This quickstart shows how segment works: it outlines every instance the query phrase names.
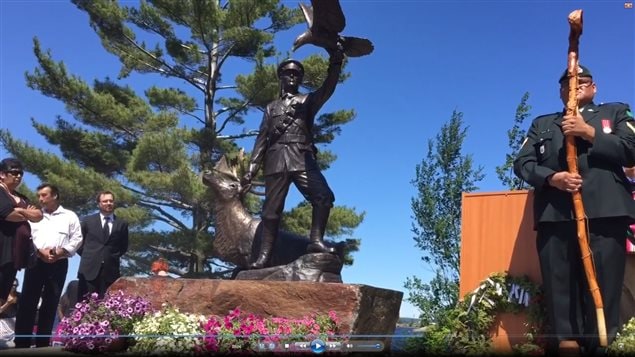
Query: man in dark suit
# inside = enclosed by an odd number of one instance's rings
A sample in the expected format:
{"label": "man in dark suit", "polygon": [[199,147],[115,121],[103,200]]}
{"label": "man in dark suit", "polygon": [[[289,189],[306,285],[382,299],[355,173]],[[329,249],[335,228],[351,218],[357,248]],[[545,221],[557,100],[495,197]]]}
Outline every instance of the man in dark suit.
{"label": "man in dark suit", "polygon": [[314,116],[333,93],[338,82],[344,54],[338,50],[328,50],[330,57],[327,76],[321,87],[314,92],[307,94],[300,94],[298,90],[304,75],[303,65],[297,60],[285,60],[278,67],[277,73],[280,80],[281,96],[267,105],[254,146],[248,171],[241,180],[244,188],[249,187],[260,166],[264,161],[265,199],[263,204],[262,219],[263,225],[260,252],[257,260],[251,264],[251,268],[262,268],[267,264],[274,241],[277,235],[286,196],[292,181],[312,206],[312,223],[310,235],[311,244],[307,248],[309,253],[334,253],[323,242],[326,225],[334,200],[334,196],[317,164],[313,133]]}
{"label": "man in dark suit", "polygon": [[[534,187],[534,214],[537,233],[537,247],[546,299],[548,316],[552,339],[550,346],[553,350],[579,344],[590,354],[598,353],[598,336],[595,307],[588,288],[582,265],[571,193],[580,191],[587,219],[589,242],[593,255],[597,278],[603,300],[609,345],[619,329],[619,306],[625,271],[625,241],[627,228],[635,219],[635,205],[631,195],[630,184],[622,168],[635,165],[635,122],[628,106],[620,103],[596,105],[593,101],[597,88],[592,76],[587,68],[580,66],[578,72],[579,79],[577,91],[578,114],[566,115],[564,111],[538,117],[533,121],[525,141],[514,163],[515,174]],[[565,135],[574,135],[577,148],[579,174],[569,173],[566,158]],[[563,103],[567,104],[569,89],[567,72],[560,79],[560,96]]]}
{"label": "man in dark suit", "polygon": [[108,288],[120,275],[120,259],[126,252],[128,248],[128,223],[114,215],[115,202],[113,193],[109,191],[102,191],[97,196],[97,201],[100,212],[85,218],[81,223],[81,228],[84,241],[79,253],[81,257],[78,273],[79,282],[78,291],[78,301],[82,301],[87,293],[96,292],[101,298]]}

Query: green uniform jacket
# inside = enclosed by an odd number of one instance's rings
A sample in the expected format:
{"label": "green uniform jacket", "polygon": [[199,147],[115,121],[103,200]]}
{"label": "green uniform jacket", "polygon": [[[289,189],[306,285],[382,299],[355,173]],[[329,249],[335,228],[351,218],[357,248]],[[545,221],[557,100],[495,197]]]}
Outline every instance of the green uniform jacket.
{"label": "green uniform jacket", "polygon": [[[595,140],[591,143],[578,137],[576,143],[578,154],[578,170],[583,180],[581,192],[586,215],[589,219],[626,216],[635,221],[635,202],[632,197],[629,183],[623,171],[623,167],[635,166],[635,122],[627,105],[619,103],[597,105],[590,103],[583,108],[581,113],[585,121],[595,128]],[[527,138],[514,162],[514,173],[535,188],[534,207],[534,222],[556,222],[574,220],[574,214],[571,194],[548,185],[547,178],[556,172],[567,171],[565,138],[561,128],[564,113],[554,113],[536,118],[529,129]]]}

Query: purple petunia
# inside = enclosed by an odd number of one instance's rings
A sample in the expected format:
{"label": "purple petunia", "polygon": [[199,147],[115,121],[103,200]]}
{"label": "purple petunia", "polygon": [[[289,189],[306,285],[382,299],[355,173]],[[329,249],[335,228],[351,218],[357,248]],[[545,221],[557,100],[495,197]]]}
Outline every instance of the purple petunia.
{"label": "purple petunia", "polygon": [[103,299],[99,299],[97,294],[93,293],[75,305],[75,311],[71,318],[63,318],[57,329],[61,339],[65,342],[65,349],[70,351],[81,352],[107,351],[114,340],[122,334],[131,334],[133,323],[140,320],[148,313],[153,312],[150,302],[141,297],[126,295],[122,290],[107,293]]}

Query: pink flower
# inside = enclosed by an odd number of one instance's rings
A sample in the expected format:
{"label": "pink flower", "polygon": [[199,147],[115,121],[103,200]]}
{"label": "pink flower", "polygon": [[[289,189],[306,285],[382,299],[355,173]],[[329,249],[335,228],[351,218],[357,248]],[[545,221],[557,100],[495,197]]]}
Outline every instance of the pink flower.
{"label": "pink flower", "polygon": [[224,353],[229,352],[257,352],[257,343],[284,342],[300,341],[320,336],[324,339],[325,331],[327,336],[333,336],[337,334],[337,317],[333,311],[326,315],[313,314],[299,319],[293,319],[282,317],[273,317],[265,318],[251,314],[243,316],[238,308],[230,311],[225,317],[212,316],[203,325],[206,333],[205,344],[207,351]]}
{"label": "pink flower", "polygon": [[337,316],[336,312],[332,310],[331,309],[328,313],[329,318],[335,323],[337,324],[339,322],[339,318]]}

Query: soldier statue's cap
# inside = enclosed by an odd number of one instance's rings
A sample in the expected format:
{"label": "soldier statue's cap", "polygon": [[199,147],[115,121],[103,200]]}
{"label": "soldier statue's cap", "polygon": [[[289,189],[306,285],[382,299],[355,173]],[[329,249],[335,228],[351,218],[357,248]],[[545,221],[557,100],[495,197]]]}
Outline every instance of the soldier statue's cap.
{"label": "soldier statue's cap", "polygon": [[[592,78],[592,75],[588,68],[579,64],[578,67],[578,77],[588,77]],[[559,80],[559,84],[560,83],[565,80],[568,79],[568,72],[566,68],[564,72],[562,75]]]}
{"label": "soldier statue's cap", "polygon": [[278,77],[280,77],[282,72],[285,70],[290,69],[297,71],[300,75],[300,76],[304,76],[304,68],[301,62],[298,61],[293,59],[287,59],[280,63],[278,67],[277,72]]}

